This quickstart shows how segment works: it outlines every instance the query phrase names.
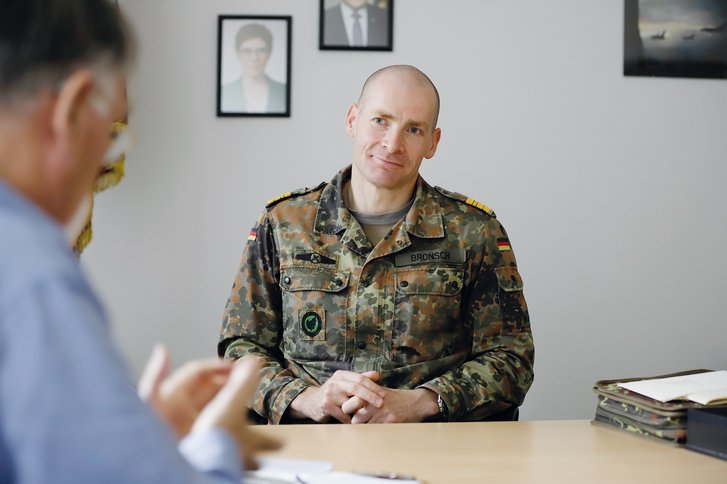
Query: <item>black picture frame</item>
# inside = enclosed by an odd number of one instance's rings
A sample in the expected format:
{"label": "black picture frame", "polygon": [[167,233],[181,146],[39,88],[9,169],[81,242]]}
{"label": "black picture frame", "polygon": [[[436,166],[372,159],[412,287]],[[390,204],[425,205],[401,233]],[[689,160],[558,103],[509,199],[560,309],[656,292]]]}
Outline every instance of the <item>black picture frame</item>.
{"label": "black picture frame", "polygon": [[[218,15],[218,43],[216,112],[218,117],[290,117],[291,95],[292,16],[282,16]],[[259,96],[256,101],[253,96],[245,95],[245,86],[259,88],[261,93],[266,93],[266,97]],[[265,82],[256,83],[253,79],[258,79]],[[245,79],[245,71],[251,74]]]}
{"label": "black picture frame", "polygon": [[625,76],[640,76],[727,79],[727,0],[707,0],[701,3],[690,0],[624,0],[624,63],[623,72]]}
{"label": "black picture frame", "polygon": [[[319,50],[382,51],[393,51],[393,20],[394,0],[320,0],[319,27]],[[355,32],[353,10],[360,12],[355,18],[365,20],[359,34]],[[353,45],[356,38],[360,38],[360,45]]]}

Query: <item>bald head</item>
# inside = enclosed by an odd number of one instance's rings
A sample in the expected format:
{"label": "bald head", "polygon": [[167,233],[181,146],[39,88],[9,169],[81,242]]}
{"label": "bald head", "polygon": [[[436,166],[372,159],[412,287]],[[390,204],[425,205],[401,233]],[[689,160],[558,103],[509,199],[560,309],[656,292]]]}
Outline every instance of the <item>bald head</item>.
{"label": "bald head", "polygon": [[432,81],[421,71],[415,67],[410,65],[392,65],[380,69],[371,74],[364,84],[361,91],[358,101],[359,105],[364,104],[369,93],[375,89],[379,80],[385,77],[397,78],[401,82],[407,82],[418,87],[424,87],[430,90],[432,94],[432,101],[434,104],[434,117],[432,125],[432,130],[436,130],[440,105],[440,99],[438,91]]}

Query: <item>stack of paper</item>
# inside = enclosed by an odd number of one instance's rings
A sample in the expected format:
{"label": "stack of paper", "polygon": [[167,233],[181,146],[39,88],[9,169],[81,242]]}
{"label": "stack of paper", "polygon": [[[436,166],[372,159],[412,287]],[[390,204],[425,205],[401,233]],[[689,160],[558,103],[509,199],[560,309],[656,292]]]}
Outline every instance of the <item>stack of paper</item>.
{"label": "stack of paper", "polygon": [[640,435],[674,443],[683,444],[687,436],[687,409],[727,403],[727,371],[692,370],[686,372],[656,377],[598,381],[593,389],[599,398],[594,423],[616,428]]}
{"label": "stack of paper", "polygon": [[687,400],[706,405],[727,403],[727,371],[722,370],[663,378],[619,383],[621,387],[662,402],[667,402],[677,400]]}

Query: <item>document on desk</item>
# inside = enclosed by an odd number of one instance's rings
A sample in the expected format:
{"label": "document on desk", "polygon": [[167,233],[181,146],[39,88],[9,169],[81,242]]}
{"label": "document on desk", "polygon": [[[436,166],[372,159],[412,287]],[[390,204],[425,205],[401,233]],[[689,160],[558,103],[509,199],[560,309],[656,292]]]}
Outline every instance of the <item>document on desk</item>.
{"label": "document on desk", "polygon": [[706,405],[727,402],[727,370],[716,371],[692,374],[681,376],[619,383],[618,386],[662,402],[667,402],[673,400],[687,400]]}
{"label": "document on desk", "polygon": [[258,459],[259,469],[254,471],[246,471],[244,481],[245,484],[258,484],[301,483],[298,479],[298,475],[310,475],[324,474],[332,471],[332,463],[326,461],[262,457]]}
{"label": "document on desk", "polygon": [[247,471],[243,480],[245,484],[357,484],[421,484],[417,479],[391,473],[383,473],[379,475],[348,472],[334,471],[331,462],[299,459],[259,458],[260,468],[255,471]]}

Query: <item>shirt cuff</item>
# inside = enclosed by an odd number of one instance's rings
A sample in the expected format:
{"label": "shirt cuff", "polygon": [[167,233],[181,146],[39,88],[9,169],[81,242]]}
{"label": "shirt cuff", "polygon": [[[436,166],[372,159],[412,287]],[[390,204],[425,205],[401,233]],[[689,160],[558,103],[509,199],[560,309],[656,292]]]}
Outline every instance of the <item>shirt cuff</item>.
{"label": "shirt cuff", "polygon": [[293,379],[281,389],[275,397],[270,413],[273,424],[280,424],[286,411],[290,404],[302,391],[306,389],[309,385],[302,380],[298,379]]}
{"label": "shirt cuff", "polygon": [[199,472],[217,475],[233,481],[240,481],[243,476],[243,468],[240,450],[236,442],[229,433],[221,429],[214,428],[209,430],[192,432],[179,443],[179,450],[183,457]]}

